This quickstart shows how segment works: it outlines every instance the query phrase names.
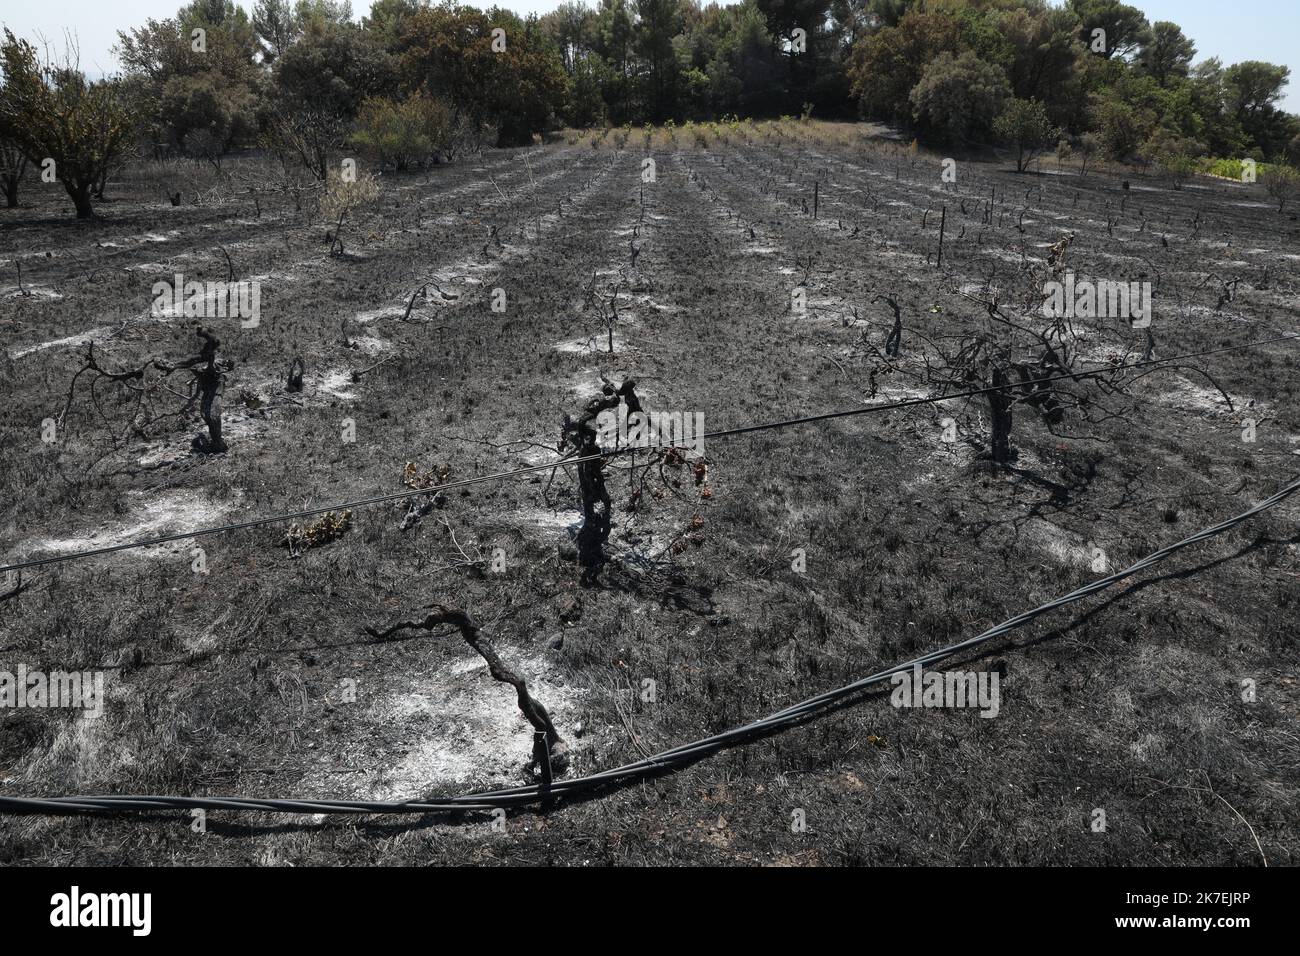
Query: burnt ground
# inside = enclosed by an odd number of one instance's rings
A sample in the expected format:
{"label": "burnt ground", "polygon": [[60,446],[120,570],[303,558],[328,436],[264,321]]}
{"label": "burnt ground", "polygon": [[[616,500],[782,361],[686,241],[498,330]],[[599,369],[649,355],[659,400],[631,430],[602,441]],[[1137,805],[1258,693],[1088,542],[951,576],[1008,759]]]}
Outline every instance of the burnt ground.
{"label": "burnt ground", "polygon": [[[1300,331],[1300,225],[1253,186],[1200,178],[1180,189],[1149,176],[1044,163],[1024,176],[997,162],[959,162],[957,185],[940,181],[940,158],[866,139],[852,128],[784,124],[698,145],[657,136],[648,149],[586,137],[385,180],[380,200],[344,225],[344,255],[327,254],[326,224],[262,182],[258,158],[231,160],[236,188],[195,167],[132,166],[91,224],[75,223],[58,187],[25,184],[24,208],[0,214],[0,508],[0,550],[7,562],[401,490],[407,461],[460,479],[552,460],[560,424],[611,378],[635,377],[647,408],[703,411],[710,430],[934,393],[923,373],[949,343],[989,325],[980,299],[992,291],[1017,316],[1049,273],[1048,247],[1073,231],[1065,264],[1081,275],[1154,282],[1154,354],[1166,357]],[[437,602],[467,608],[549,708],[581,774],[725,729],[987,627],[1093,579],[1096,548],[1114,569],[1248,507],[1294,477],[1296,343],[1209,355],[1140,379],[1053,427],[1026,409],[1016,412],[1012,468],[986,462],[988,402],[970,399],[710,442],[705,484],[679,469],[651,470],[633,511],[628,472],[611,462],[615,564],[596,587],[580,587],[567,531],[578,520],[575,478],[564,470],[456,489],[413,530],[400,530],[405,504],[356,509],[342,537],[290,559],[280,525],[203,538],[208,573],[195,574],[188,542],[71,562],[23,576],[31,589],[0,605],[0,668],[107,669],[109,701],[98,721],[56,711],[0,710],[0,792],[11,795],[117,792],[404,799],[521,782],[532,739],[509,691],[453,632],[379,642],[365,634]],[[213,812],[203,835],[181,813],[110,819],[6,817],[0,832],[4,863],[1039,864],[1293,864],[1300,852],[1295,615],[1300,587],[1294,500],[1090,601],[1041,620],[962,667],[1003,670],[1001,714],[891,708],[885,692],[851,709],[651,781],[493,829],[487,817],[319,818]],[[56,444],[40,441],[41,421],[60,413],[89,336],[106,366],[194,354],[192,322],[149,315],[155,280],[227,278],[225,248],[237,277],[262,282],[261,326],[212,323],[235,367],[224,384],[225,455],[192,453],[193,412],[132,435],[116,391],[77,391]],[[1077,324],[1073,345],[1086,364],[1141,358],[1145,338],[1121,320]],[[879,294],[896,296],[905,326],[898,361],[880,356],[893,316]],[[611,355],[600,313],[617,287],[620,318]],[[296,355],[307,367],[303,392],[285,393],[284,374]],[[203,202],[167,203],[179,180]],[[935,265],[942,206],[947,205],[943,265]],[[790,292],[802,282],[809,311],[793,313]],[[497,547],[507,559],[501,575],[481,564]],[[491,311],[491,289],[506,290],[506,312]],[[640,181],[645,156],[655,159],[657,182]],[[1259,422],[1255,443],[1242,442],[1243,419]],[[794,549],[807,551],[806,574],[790,569]]]}

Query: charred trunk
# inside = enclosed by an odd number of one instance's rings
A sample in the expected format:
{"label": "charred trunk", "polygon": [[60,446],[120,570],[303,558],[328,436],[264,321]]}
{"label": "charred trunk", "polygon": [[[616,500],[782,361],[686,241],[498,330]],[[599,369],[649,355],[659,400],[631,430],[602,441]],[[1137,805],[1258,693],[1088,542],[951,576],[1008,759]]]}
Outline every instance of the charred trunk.
{"label": "charred trunk", "polygon": [[991,455],[994,462],[999,465],[1008,464],[1011,459],[1011,451],[1010,436],[1013,417],[1012,413],[1013,397],[1006,387],[1009,383],[1006,373],[1001,369],[994,369],[992,383],[996,390],[988,392],[991,414]]}
{"label": "charred trunk", "polygon": [[90,189],[90,182],[80,182],[75,184],[65,181],[65,188],[72,199],[76,213],[76,219],[89,219],[94,217],[94,212],[91,200]]}

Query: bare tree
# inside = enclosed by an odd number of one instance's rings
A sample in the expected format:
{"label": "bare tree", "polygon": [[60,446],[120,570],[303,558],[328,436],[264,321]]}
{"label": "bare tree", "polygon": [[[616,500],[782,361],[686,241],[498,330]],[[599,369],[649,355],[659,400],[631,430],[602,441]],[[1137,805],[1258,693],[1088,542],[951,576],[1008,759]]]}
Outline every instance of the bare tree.
{"label": "bare tree", "polygon": [[1279,212],[1284,211],[1285,205],[1300,193],[1300,171],[1287,166],[1277,165],[1264,171],[1261,178],[1269,195],[1279,201]]}
{"label": "bare tree", "polygon": [[[201,341],[199,355],[177,362],[151,359],[138,366],[117,370],[104,367],[96,355],[93,342],[89,344],[81,366],[71,379],[64,405],[58,420],[61,425],[66,419],[83,376],[89,382],[88,393],[95,412],[108,431],[113,445],[120,445],[129,434],[147,438],[150,429],[165,418],[187,415],[197,402],[208,434],[195,437],[192,446],[195,451],[212,454],[227,451],[227,446],[223,438],[219,396],[226,372],[234,368],[234,362],[218,358],[219,339],[200,327],[196,332]],[[130,408],[122,433],[118,434],[100,394],[100,387],[105,384],[115,386],[120,391],[118,404],[126,404]],[[167,385],[170,376],[179,371],[190,371],[192,378],[188,396],[174,390]],[[180,409],[159,410],[159,401],[169,397],[180,397],[186,400]]]}
{"label": "bare tree", "polygon": [[234,368],[233,361],[217,359],[219,340],[206,330],[198,329],[195,333],[203,340],[199,355],[174,365],[160,362],[154,363],[165,373],[182,369],[191,371],[193,375],[193,388],[191,400],[197,395],[200,405],[200,413],[208,431],[207,436],[199,435],[194,438],[193,447],[195,451],[208,454],[224,453],[228,448],[222,436],[221,412],[219,394],[226,372]]}
{"label": "bare tree", "polygon": [[591,399],[576,419],[566,415],[562,427],[558,450],[587,460],[578,463],[579,490],[582,502],[583,523],[576,540],[584,585],[593,583],[606,560],[603,547],[609,536],[612,518],[612,501],[605,484],[604,463],[598,456],[603,453],[599,440],[597,420],[601,414],[618,409],[621,404],[625,405],[629,414],[643,410],[635,393],[635,382],[629,379],[616,386],[606,381],[601,395]]}

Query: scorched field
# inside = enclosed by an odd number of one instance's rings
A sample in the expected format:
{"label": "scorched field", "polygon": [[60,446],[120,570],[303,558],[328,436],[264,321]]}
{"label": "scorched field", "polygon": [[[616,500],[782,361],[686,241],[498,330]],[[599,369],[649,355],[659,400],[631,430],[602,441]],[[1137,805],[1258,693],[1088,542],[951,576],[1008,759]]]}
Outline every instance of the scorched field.
{"label": "scorched field", "polygon": [[[188,863],[1289,864],[1300,854],[1300,740],[1296,739],[1300,513],[1293,498],[952,658],[948,666],[1000,679],[997,709],[899,707],[886,680],[832,707],[601,787],[565,792],[563,784],[721,733],[983,632],[1251,508],[1297,479],[1300,225],[1259,186],[1199,176],[1184,182],[1045,159],[1020,175],[1004,160],[946,162],[861,125],[755,123],[705,142],[670,133],[584,134],[380,180],[379,195],[327,221],[250,155],[216,170],[188,162],[130,165],[90,223],[72,220],[60,186],[30,186],[33,207],[0,219],[0,554],[10,571],[0,591],[0,669],[103,673],[99,716],[29,707],[0,709],[0,794],[10,797],[128,794],[395,802],[553,785],[546,802],[395,815],[156,809],[139,815],[5,817],[0,862]],[[181,275],[183,282],[257,282],[261,315],[254,324],[155,301]],[[626,434],[582,435],[595,416],[639,409],[703,423],[705,435],[636,449]],[[1133,290],[1133,316],[1049,312],[1049,290],[1107,281]],[[251,522],[250,526],[86,556],[83,552]]]}

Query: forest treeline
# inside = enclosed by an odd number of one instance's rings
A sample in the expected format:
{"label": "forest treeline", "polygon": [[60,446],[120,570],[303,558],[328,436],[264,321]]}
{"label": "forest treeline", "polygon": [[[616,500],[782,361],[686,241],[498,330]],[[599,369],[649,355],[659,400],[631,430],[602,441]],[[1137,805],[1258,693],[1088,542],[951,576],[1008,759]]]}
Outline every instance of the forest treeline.
{"label": "forest treeline", "polygon": [[1137,157],[1185,167],[1206,156],[1295,164],[1300,158],[1300,119],[1278,107],[1290,71],[1278,64],[1197,59],[1195,46],[1173,22],[1150,22],[1138,8],[1112,0],[885,0],[749,0],[725,5],[687,0],[601,0],[594,6],[568,1],[540,17],[425,0],[380,0],[358,21],[347,0],[257,0],[250,14],[230,0],[195,0],[172,17],[121,30],[117,47],[121,75],[89,83],[71,55],[52,60],[29,41],[6,34],[0,102],[1,174],[8,193],[18,166],[55,156],[76,181],[63,180],[74,200],[92,195],[114,160],[135,151],[219,161],[233,150],[261,145],[293,156],[322,180],[331,151],[358,148],[397,168],[444,159],[483,144],[518,145],[557,127],[621,126],[787,115],[888,120],[933,145],[1063,147],[1123,160]]}

